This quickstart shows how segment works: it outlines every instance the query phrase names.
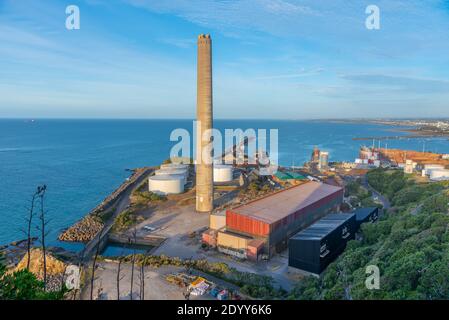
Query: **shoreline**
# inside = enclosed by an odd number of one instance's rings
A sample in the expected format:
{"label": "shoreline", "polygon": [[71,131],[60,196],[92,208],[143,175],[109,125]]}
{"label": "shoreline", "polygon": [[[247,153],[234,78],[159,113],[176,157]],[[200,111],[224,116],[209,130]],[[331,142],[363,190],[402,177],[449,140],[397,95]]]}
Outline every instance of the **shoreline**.
{"label": "shoreline", "polygon": [[129,198],[129,193],[145,179],[156,167],[144,167],[131,170],[134,173],[128,178],[114,191],[99,204],[78,221],[61,232],[58,238],[59,241],[71,243],[82,243],[86,245],[96,237],[99,233],[107,227],[122,210],[126,206],[123,202]]}

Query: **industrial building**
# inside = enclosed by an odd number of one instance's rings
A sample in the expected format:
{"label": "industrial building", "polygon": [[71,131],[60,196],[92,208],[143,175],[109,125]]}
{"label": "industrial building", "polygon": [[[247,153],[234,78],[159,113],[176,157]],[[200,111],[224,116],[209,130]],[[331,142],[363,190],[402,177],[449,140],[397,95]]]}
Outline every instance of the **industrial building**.
{"label": "industrial building", "polygon": [[[246,251],[258,249],[251,254],[258,256],[262,253],[270,256],[285,249],[289,238],[300,230],[308,226],[331,211],[338,211],[343,198],[343,188],[317,182],[311,181],[306,183],[288,188],[234,208],[226,210],[225,226],[218,230],[216,245],[225,247],[229,249],[243,250],[246,245]],[[218,216],[210,220],[218,222]],[[221,227],[220,223],[213,222],[217,225]],[[256,243],[251,240],[258,240]]]}
{"label": "industrial building", "polygon": [[379,216],[379,208],[375,207],[367,207],[363,208],[360,208],[356,209],[353,213],[355,214],[356,218],[356,226],[357,230],[360,228],[361,224],[370,222],[373,223],[378,220]]}
{"label": "industrial building", "polygon": [[429,176],[430,180],[435,181],[440,181],[449,180],[449,170],[447,169],[432,169]]}
{"label": "industrial building", "polygon": [[289,257],[288,266],[318,275],[322,273],[329,264],[343,252],[348,241],[354,239],[356,228],[356,216],[353,212],[352,214],[330,214],[320,220],[306,229],[293,236],[289,241]]}
{"label": "industrial building", "polygon": [[318,167],[320,170],[324,170],[328,168],[329,162],[329,154],[330,153],[321,151],[319,155],[319,160]]}
{"label": "industrial building", "polygon": [[404,168],[404,173],[407,174],[413,174],[414,171],[417,166],[417,163],[412,161],[413,160],[407,159]]}
{"label": "industrial building", "polygon": [[423,169],[425,173],[425,175],[430,175],[432,170],[441,170],[445,169],[445,166],[440,164],[425,164]]}
{"label": "industrial building", "polygon": [[315,146],[312,153],[311,158],[311,162],[314,163],[318,163],[319,161],[320,154],[320,150]]}

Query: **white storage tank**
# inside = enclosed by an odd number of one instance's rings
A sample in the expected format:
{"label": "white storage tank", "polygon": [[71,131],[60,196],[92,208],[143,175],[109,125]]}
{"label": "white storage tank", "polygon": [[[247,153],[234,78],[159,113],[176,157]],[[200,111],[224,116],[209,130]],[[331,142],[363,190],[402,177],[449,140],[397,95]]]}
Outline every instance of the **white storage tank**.
{"label": "white storage tank", "polygon": [[445,167],[443,165],[435,164],[426,164],[425,166],[424,164],[424,169],[427,175],[430,175],[432,170],[437,169],[443,170]]}
{"label": "white storage tank", "polygon": [[175,164],[169,163],[171,164],[162,164],[160,165],[160,169],[182,169],[187,171],[189,167],[189,165],[185,164]]}
{"label": "white storage tank", "polygon": [[156,170],[155,173],[156,176],[165,175],[178,176],[182,176],[185,185],[187,182],[187,171],[182,169],[158,169],[160,170]]}
{"label": "white storage tank", "polygon": [[165,168],[163,169],[159,169],[155,171],[155,174],[158,175],[183,175],[187,177],[188,175],[188,170],[186,169],[178,168],[180,169],[172,168]]}
{"label": "white storage tank", "polygon": [[184,192],[184,187],[185,183],[184,180],[185,178],[181,175],[155,175],[150,177],[148,183],[150,193],[151,192],[164,195],[169,194],[179,194]]}
{"label": "white storage tank", "polygon": [[432,169],[430,172],[430,179],[433,180],[448,180],[449,178],[449,170],[445,169]]}
{"label": "white storage tank", "polygon": [[214,165],[213,174],[214,178],[214,182],[229,182],[233,180],[233,167],[230,165]]}

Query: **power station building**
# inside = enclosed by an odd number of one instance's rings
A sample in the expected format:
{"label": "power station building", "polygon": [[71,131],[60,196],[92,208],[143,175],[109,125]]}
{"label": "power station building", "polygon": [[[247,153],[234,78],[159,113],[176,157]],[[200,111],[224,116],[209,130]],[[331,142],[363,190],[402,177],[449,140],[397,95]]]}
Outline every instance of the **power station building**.
{"label": "power station building", "polygon": [[261,253],[270,256],[287,248],[288,239],[300,230],[305,228],[331,211],[338,211],[343,198],[344,193],[342,188],[314,181],[306,183],[283,190],[226,211],[225,226],[215,231],[216,238],[213,231],[208,231],[206,237],[219,248],[227,250],[231,254],[233,249],[238,257],[243,254],[256,260]]}
{"label": "power station building", "polygon": [[357,228],[356,223],[356,216],[353,212],[352,214],[330,214],[323,218],[306,229],[293,236],[289,241],[289,259],[288,266],[317,275],[321,274],[327,266],[337,258],[344,250],[348,241],[354,239]]}

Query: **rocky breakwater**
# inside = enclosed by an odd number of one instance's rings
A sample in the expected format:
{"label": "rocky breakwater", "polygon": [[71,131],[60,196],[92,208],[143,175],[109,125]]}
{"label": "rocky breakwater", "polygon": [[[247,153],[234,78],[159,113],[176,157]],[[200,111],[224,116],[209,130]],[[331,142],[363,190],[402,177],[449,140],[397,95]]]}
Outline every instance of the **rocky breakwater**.
{"label": "rocky breakwater", "polygon": [[104,226],[103,222],[99,218],[95,216],[89,215],[84,218],[71,227],[60,234],[58,238],[60,241],[73,242],[87,242],[93,239],[96,235]]}
{"label": "rocky breakwater", "polygon": [[73,242],[88,242],[95,238],[99,231],[103,229],[106,224],[113,220],[116,213],[116,207],[121,200],[125,198],[132,189],[147,175],[155,168],[144,167],[133,170],[133,174],[118,188],[106,198],[85,217],[74,225],[61,233],[58,238],[60,241]]}

